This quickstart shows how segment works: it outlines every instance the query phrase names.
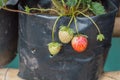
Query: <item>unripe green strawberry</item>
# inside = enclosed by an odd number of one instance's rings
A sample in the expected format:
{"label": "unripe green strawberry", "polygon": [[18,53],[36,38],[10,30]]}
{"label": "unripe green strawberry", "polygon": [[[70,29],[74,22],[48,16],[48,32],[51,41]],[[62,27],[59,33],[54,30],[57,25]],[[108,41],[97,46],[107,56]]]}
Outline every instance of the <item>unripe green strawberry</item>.
{"label": "unripe green strawberry", "polygon": [[61,49],[62,44],[61,44],[57,42],[52,42],[48,44],[48,48],[51,55],[53,56],[59,53]]}
{"label": "unripe green strawberry", "polygon": [[61,26],[59,32],[58,37],[59,35],[59,40],[63,43],[68,43],[72,40],[74,33],[73,29],[70,28],[65,26]]}

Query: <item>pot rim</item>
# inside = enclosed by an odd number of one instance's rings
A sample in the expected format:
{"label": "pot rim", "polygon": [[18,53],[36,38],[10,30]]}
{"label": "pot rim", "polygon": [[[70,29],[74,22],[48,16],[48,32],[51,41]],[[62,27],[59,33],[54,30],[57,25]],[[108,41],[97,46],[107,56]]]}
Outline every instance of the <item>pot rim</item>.
{"label": "pot rim", "polygon": [[[113,9],[108,11],[106,14],[99,15],[95,16],[89,16],[92,18],[99,17],[108,16],[112,14],[116,14],[116,13],[118,9],[116,5],[115,5],[111,0],[107,2],[110,2],[108,3],[112,5]],[[52,15],[50,15],[48,14],[49,15],[43,14],[32,14],[34,15],[28,15],[31,16],[39,17],[49,19],[55,19],[59,16]],[[20,4],[19,3],[18,7],[20,10],[24,10]],[[86,17],[82,17],[80,16],[79,18],[79,16],[76,18],[83,19],[88,19]],[[66,17],[68,16],[64,16],[62,17]],[[27,14],[26,13],[26,15],[27,15]]]}

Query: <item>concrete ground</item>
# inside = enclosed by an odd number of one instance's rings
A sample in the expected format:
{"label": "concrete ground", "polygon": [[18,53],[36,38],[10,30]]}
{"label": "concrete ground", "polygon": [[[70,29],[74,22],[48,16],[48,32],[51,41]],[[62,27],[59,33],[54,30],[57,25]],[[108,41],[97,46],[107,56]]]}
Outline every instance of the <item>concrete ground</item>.
{"label": "concrete ground", "polygon": [[[5,69],[0,69],[0,80],[25,80],[23,79],[22,79],[17,76],[18,70],[18,69],[4,68]],[[98,79],[101,80],[120,80],[120,71],[117,71],[113,72],[109,72],[103,73],[103,75]]]}

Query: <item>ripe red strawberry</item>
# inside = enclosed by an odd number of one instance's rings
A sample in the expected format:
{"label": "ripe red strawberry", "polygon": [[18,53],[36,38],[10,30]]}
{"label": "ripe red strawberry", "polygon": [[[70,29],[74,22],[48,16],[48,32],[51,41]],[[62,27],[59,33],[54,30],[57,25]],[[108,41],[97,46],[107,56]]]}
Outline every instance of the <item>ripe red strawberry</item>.
{"label": "ripe red strawberry", "polygon": [[68,43],[72,40],[74,33],[74,31],[70,28],[65,26],[61,26],[59,32],[58,37],[59,35],[59,40],[63,43]]}
{"label": "ripe red strawberry", "polygon": [[85,51],[87,47],[88,43],[87,37],[84,35],[78,35],[74,37],[73,38],[71,44],[74,50],[80,53],[81,52]]}
{"label": "ripe red strawberry", "polygon": [[60,43],[56,42],[52,42],[48,44],[48,49],[51,55],[53,56],[59,53],[61,49],[61,45],[62,46]]}

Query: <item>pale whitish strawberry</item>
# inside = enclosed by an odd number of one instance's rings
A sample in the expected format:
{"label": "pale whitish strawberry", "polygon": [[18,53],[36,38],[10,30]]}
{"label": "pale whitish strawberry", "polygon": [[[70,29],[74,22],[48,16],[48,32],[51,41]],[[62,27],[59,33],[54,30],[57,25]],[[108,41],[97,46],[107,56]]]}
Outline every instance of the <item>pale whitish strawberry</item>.
{"label": "pale whitish strawberry", "polygon": [[58,37],[59,35],[59,39],[62,43],[66,43],[65,44],[70,42],[72,40],[74,33],[73,29],[70,28],[65,26],[61,26],[59,32]]}
{"label": "pale whitish strawberry", "polygon": [[51,55],[53,56],[59,53],[61,49],[62,46],[63,45],[57,42],[52,42],[48,44],[48,49]]}

